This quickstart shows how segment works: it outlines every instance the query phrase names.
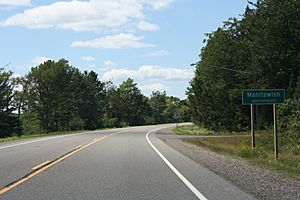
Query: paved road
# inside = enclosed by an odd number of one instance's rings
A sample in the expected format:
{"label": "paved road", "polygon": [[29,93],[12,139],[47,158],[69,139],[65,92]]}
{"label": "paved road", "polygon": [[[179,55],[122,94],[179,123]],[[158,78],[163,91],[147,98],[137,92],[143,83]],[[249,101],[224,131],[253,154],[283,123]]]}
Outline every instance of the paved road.
{"label": "paved road", "polygon": [[[196,199],[229,200],[240,199],[245,200],[254,198],[220,177],[169,147],[156,137],[155,130],[168,127],[173,125],[160,125],[158,126],[148,126],[90,132],[72,135],[26,140],[10,143],[0,143],[0,199],[9,199],[13,200],[22,199],[60,199],[64,200],[73,199],[102,199],[115,200],[119,199],[138,200],[142,199],[183,200]],[[50,161],[34,170],[31,169],[46,161]]]}

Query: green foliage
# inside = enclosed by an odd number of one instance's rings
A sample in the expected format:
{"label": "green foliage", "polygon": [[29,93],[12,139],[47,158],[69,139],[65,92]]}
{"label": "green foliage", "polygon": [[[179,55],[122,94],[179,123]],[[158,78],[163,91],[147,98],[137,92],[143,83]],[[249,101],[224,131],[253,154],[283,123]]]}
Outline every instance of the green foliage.
{"label": "green foliage", "polygon": [[[201,51],[200,60],[196,65],[195,75],[191,82],[187,92],[193,119],[195,123],[211,130],[220,131],[224,130],[233,131],[245,130],[249,128],[249,107],[241,105],[241,93],[243,89],[253,88],[255,79],[257,88],[284,88],[287,92],[287,97],[291,98],[300,93],[300,83],[297,83],[297,78],[300,74],[300,34],[299,30],[300,24],[300,17],[299,13],[300,5],[300,1],[290,0],[281,1],[277,0],[260,0],[255,3],[250,3],[243,16],[240,20],[233,18],[224,23],[224,26],[207,35],[206,45]],[[260,106],[260,116],[259,122],[267,127],[269,122],[272,122],[272,115],[270,115],[270,108],[266,106]],[[293,127],[300,123],[296,116],[289,113],[291,117],[296,117]],[[293,108],[295,112],[300,108]],[[294,127],[293,132],[298,131]]]}
{"label": "green foliage", "polygon": [[118,127],[118,119],[116,118],[111,118],[106,115],[104,115],[102,119],[103,128],[104,127],[114,127],[112,128]]}
{"label": "green foliage", "polygon": [[[174,113],[179,111],[187,120],[189,110],[186,105],[186,101],[181,101],[178,98],[166,96],[166,92],[153,92],[150,99],[142,94],[134,80],[129,78],[117,87],[110,82],[105,83],[100,81],[97,74],[93,71],[81,73],[78,69],[70,65],[67,60],[62,59],[56,62],[49,60],[35,67],[32,67],[30,72],[24,77],[17,78],[12,81],[8,78],[13,74],[9,72],[1,72],[0,81],[0,92],[1,96],[0,103],[0,137],[9,136],[21,133],[21,124],[19,118],[22,120],[25,135],[38,135],[42,133],[61,132],[72,130],[92,130],[104,127],[123,127],[158,123],[175,122]],[[13,90],[21,85],[23,88],[19,90]]]}
{"label": "green foliage", "polygon": [[288,143],[292,143],[296,145],[300,145],[300,100],[298,99],[288,99],[286,103],[282,105],[280,105],[278,109],[279,127],[280,133],[282,138],[289,138],[282,141]]}
{"label": "green foliage", "polygon": [[254,151],[249,147],[245,147],[241,148],[239,152],[238,151],[239,156],[246,158],[254,158],[255,156]]}
{"label": "green foliage", "polygon": [[27,83],[26,87],[28,95],[27,94],[28,110],[30,112],[36,112],[39,120],[40,120],[41,126],[46,132],[62,130],[68,130],[68,124],[72,115],[73,104],[72,99],[72,86],[71,81],[73,70],[66,60],[59,60],[58,62],[50,61],[50,60],[36,67],[32,68],[30,72],[27,76]]}
{"label": "green foliage", "polygon": [[[87,125],[86,125],[84,120],[81,118],[77,116],[78,117],[74,117],[70,120],[69,125],[69,129],[72,130],[76,130],[74,131],[80,130],[91,130],[96,129],[95,127],[91,128],[87,127]],[[84,128],[85,126],[85,129]]]}
{"label": "green foliage", "polygon": [[104,83],[98,80],[98,75],[94,72],[92,71],[88,73],[86,70],[82,76],[82,81],[80,87],[80,97],[78,97],[80,100],[79,107],[78,105],[80,119],[81,118],[83,120],[84,124],[83,128],[85,129],[89,129],[89,130],[98,128],[103,126],[101,123],[101,119],[104,113],[105,95],[106,97],[105,85]]}
{"label": "green foliage", "polygon": [[94,71],[81,73],[80,74],[79,70],[69,65],[67,60],[62,59],[57,62],[50,60],[36,67],[33,67],[27,76],[24,85],[24,96],[25,100],[24,113],[32,113],[31,116],[36,116],[36,119],[39,121],[41,129],[46,132],[75,130],[101,128],[101,117],[104,111],[103,107],[105,96],[105,84],[98,80],[98,76]]}
{"label": "green foliage", "polygon": [[121,102],[120,106],[121,116],[121,120],[123,123],[122,127],[127,125],[127,124],[131,126],[134,125],[141,125],[145,123],[145,116],[149,115],[150,109],[148,103],[148,99],[144,97],[144,96],[138,88],[136,83],[134,83],[133,79],[128,78],[127,80],[120,84],[119,88],[117,90],[118,96],[119,94],[119,99]]}
{"label": "green foliage", "polygon": [[[151,113],[149,121],[152,124],[167,123],[182,122],[186,122],[190,121],[190,110],[188,106],[187,105],[187,100],[180,100],[179,98],[172,96],[167,96],[165,90],[164,92],[154,91],[153,91],[151,95],[149,100],[149,104],[151,108]],[[178,115],[178,117],[174,116]]]}
{"label": "green foliage", "polygon": [[152,119],[154,124],[160,123],[164,123],[166,122],[165,115],[165,111],[167,107],[167,99],[166,92],[153,91],[151,95],[149,100],[149,104],[151,108],[152,115]]}
{"label": "green foliage", "polygon": [[189,107],[189,103],[187,99],[183,100],[180,100],[179,105],[180,123],[181,122],[190,122],[191,120],[191,109]]}
{"label": "green foliage", "polygon": [[16,135],[20,136],[22,133],[21,123],[17,115],[12,112],[15,110],[13,103],[14,98],[13,87],[11,83],[12,79],[11,81],[12,72],[8,72],[2,71],[0,69],[0,138],[2,137],[6,137]]}
{"label": "green foliage", "polygon": [[178,98],[166,95],[166,92],[153,91],[150,98],[144,96],[138,88],[136,84],[133,79],[128,78],[127,80],[121,83],[119,87],[116,87],[110,83],[107,85],[106,89],[107,91],[105,115],[103,121],[105,127],[120,127],[137,125],[166,123],[175,122],[174,115],[175,112],[179,112],[182,117],[179,121],[185,120],[189,120],[189,109],[186,105],[186,101],[181,101]]}
{"label": "green foliage", "polygon": [[[183,115],[181,108],[180,101],[180,99],[176,97],[171,96],[167,96],[169,97],[166,97],[166,101],[165,118],[166,118],[165,122],[168,123],[174,122],[178,120],[178,122],[182,121],[181,118]],[[178,115],[178,119],[175,118],[175,115]]]}
{"label": "green foliage", "polygon": [[44,131],[40,126],[40,122],[37,117],[37,114],[35,113],[26,112],[21,115],[21,120],[23,124],[23,128],[25,136],[26,135],[35,134],[44,133]]}

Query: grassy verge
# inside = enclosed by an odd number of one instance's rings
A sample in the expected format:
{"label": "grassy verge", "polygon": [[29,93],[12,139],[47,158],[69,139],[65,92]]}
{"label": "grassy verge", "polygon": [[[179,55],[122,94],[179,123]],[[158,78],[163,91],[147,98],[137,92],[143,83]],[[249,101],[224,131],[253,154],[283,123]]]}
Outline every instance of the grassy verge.
{"label": "grassy verge", "polygon": [[173,129],[174,132],[179,135],[242,135],[249,134],[246,132],[217,132],[200,127],[196,125],[184,125],[179,127],[177,131],[177,129]]}
{"label": "grassy verge", "polygon": [[178,135],[210,135],[214,134],[214,132],[200,127],[195,125],[182,125],[184,126],[179,126],[177,131],[177,129],[173,129],[174,132]]}
{"label": "grassy verge", "polygon": [[[251,143],[250,136],[241,135],[236,135],[233,137],[204,138],[189,138],[183,139],[183,141],[223,154],[246,160],[253,165],[255,165],[275,171],[300,179],[300,156],[299,145],[287,142],[286,138],[282,135],[279,139],[279,156],[278,160],[274,159],[273,143],[273,139],[272,130],[268,131],[261,131],[257,132],[256,136],[256,141],[257,147],[253,150],[251,147]],[[185,127],[181,131],[188,129],[189,131],[190,127]],[[190,135],[191,131],[186,134]]]}
{"label": "grassy verge", "polygon": [[79,131],[74,131],[58,132],[43,133],[39,134],[29,134],[21,135],[20,137],[16,136],[8,137],[4,138],[0,138],[0,143],[3,142],[15,141],[17,140],[26,139],[42,137],[51,136],[59,135],[72,134],[83,132],[85,130],[81,130]]}

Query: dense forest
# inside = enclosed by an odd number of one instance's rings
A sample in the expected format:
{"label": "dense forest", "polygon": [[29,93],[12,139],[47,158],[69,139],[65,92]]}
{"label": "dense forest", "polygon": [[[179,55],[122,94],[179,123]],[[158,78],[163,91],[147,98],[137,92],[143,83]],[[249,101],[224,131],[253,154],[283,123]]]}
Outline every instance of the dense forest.
{"label": "dense forest", "polygon": [[70,65],[67,60],[62,59],[56,62],[50,60],[30,69],[32,70],[23,77],[12,78],[13,73],[2,69],[0,71],[0,137],[5,137],[24,134],[45,133],[60,131],[79,130],[92,130],[100,128],[133,126],[138,125],[165,123],[175,122],[174,113],[179,113],[181,117],[178,121],[189,121],[189,115],[186,101],[172,96],[167,96],[166,92],[153,91],[149,98],[143,95],[134,80],[129,78],[117,87],[110,82],[104,82],[100,81],[98,76],[94,71],[86,72],[88,71],[81,72],[76,68]]}
{"label": "dense forest", "polygon": [[[249,129],[250,123],[250,107],[242,105],[242,90],[255,88],[260,89],[285,89],[286,93],[286,103],[278,106],[278,110],[280,129],[282,134],[289,135],[300,143],[300,0],[259,0],[255,2],[249,2],[244,14],[239,19],[235,18],[231,18],[221,27],[211,33],[207,34],[207,38],[204,42],[206,45],[202,48],[199,61],[194,64],[195,68],[195,75],[191,82],[187,91],[189,103],[192,111],[193,121],[197,124],[216,131],[239,131]],[[272,121],[272,106],[257,106],[257,120],[258,128],[265,129],[271,125]]]}

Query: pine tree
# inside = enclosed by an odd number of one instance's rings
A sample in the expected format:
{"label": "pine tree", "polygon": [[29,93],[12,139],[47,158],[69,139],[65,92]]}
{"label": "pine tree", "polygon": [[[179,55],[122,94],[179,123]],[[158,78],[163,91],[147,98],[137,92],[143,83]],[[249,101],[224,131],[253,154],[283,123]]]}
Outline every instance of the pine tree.
{"label": "pine tree", "polygon": [[15,109],[14,105],[13,104],[13,87],[11,84],[11,80],[10,80],[12,73],[13,72],[8,72],[0,71],[0,137],[5,137],[9,136],[16,135],[20,136],[22,133],[21,123],[16,114],[12,113]]}

